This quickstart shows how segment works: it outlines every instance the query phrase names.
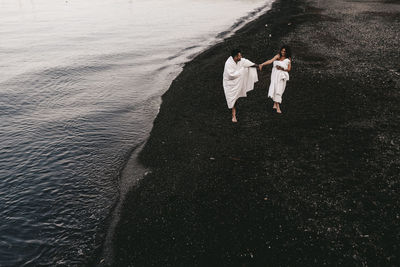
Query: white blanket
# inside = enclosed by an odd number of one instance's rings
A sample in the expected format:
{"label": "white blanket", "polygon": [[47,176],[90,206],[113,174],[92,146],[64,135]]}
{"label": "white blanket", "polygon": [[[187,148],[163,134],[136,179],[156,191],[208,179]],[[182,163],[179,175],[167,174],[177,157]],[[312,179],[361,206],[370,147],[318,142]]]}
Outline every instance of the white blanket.
{"label": "white blanket", "polygon": [[242,58],[239,62],[235,62],[231,56],[226,60],[223,76],[223,85],[226,99],[229,110],[234,107],[234,105],[238,98],[247,96],[247,92],[254,89],[254,83],[258,81],[258,77],[256,67],[251,67],[254,63],[244,58]]}

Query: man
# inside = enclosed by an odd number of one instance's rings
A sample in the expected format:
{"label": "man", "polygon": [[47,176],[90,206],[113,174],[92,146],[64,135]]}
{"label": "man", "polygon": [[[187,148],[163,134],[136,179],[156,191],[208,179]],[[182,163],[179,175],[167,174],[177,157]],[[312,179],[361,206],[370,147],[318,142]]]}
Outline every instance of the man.
{"label": "man", "polygon": [[236,49],[231,51],[231,55],[227,60],[225,64],[223,76],[223,85],[228,108],[232,110],[232,122],[237,123],[236,113],[236,109],[235,104],[238,98],[247,96],[247,92],[254,89],[254,83],[258,81],[258,77],[256,68],[258,68],[258,65],[242,57],[240,50]]}

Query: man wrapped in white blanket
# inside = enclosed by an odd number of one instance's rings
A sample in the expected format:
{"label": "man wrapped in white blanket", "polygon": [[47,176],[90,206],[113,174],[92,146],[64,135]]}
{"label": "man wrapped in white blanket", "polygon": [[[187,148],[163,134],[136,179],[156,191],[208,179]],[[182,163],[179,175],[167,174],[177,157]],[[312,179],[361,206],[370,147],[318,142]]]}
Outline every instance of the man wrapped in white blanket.
{"label": "man wrapped in white blanket", "polygon": [[223,85],[228,108],[232,110],[232,122],[237,122],[236,113],[236,109],[235,104],[238,98],[247,96],[247,92],[254,89],[254,83],[258,81],[257,69],[258,65],[242,57],[240,50],[236,49],[231,52],[231,57],[228,58],[225,64],[223,76]]}

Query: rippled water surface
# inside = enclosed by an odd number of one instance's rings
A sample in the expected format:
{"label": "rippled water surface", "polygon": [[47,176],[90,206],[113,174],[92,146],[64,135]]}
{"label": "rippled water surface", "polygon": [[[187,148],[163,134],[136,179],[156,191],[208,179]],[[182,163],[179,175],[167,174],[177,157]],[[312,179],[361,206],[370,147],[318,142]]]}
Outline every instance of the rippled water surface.
{"label": "rippled water surface", "polygon": [[219,33],[228,30],[233,25],[240,25],[256,15],[253,11],[266,10],[271,1],[258,0],[36,0],[0,0],[0,232],[0,266],[67,265],[83,265],[92,253],[107,216],[118,198],[119,190],[118,175],[124,163],[134,148],[145,141],[158,110],[161,95],[181,69],[182,64],[194,55],[216,41]]}

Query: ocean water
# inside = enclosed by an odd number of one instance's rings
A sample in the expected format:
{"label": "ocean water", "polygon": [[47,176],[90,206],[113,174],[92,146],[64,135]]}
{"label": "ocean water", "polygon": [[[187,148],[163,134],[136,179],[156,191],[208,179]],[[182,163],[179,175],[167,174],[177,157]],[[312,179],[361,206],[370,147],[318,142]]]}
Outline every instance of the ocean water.
{"label": "ocean water", "polygon": [[0,266],[73,265],[84,265],[99,242],[99,232],[103,232],[106,219],[110,216],[120,193],[120,173],[125,163],[135,149],[144,143],[150,131],[161,101],[160,97],[181,70],[183,64],[211,45],[219,41],[270,8],[271,0],[0,0],[0,229]]}

